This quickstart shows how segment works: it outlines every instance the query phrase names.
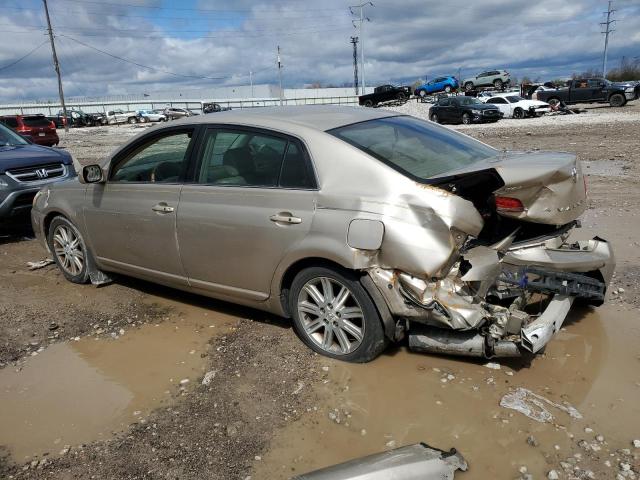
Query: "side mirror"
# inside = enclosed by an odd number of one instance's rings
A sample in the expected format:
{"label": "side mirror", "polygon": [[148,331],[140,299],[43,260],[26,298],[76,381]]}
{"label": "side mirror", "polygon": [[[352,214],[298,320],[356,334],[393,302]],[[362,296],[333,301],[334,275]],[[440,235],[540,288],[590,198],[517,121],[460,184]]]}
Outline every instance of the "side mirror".
{"label": "side mirror", "polygon": [[87,165],[82,170],[82,177],[83,183],[100,183],[104,181],[103,170],[101,166],[97,165]]}
{"label": "side mirror", "polygon": [[25,140],[30,143],[33,143],[33,137],[31,135],[25,134],[20,134],[21,137]]}

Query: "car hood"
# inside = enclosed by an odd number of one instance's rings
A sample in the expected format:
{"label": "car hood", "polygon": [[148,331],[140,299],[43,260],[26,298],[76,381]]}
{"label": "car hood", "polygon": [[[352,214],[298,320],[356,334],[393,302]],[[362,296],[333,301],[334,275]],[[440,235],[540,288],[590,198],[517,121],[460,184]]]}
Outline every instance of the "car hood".
{"label": "car hood", "polygon": [[57,163],[72,164],[72,158],[70,154],[65,151],[54,149],[33,144],[10,146],[0,146],[0,174],[4,174],[7,169],[42,165],[50,163]]}

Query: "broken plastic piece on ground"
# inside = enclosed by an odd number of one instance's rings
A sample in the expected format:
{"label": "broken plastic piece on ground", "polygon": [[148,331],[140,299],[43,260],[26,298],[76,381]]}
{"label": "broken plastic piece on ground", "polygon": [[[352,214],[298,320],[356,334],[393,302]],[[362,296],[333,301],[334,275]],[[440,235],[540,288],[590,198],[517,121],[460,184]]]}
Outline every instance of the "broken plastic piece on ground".
{"label": "broken plastic piece on ground", "polygon": [[518,411],[528,417],[541,423],[552,422],[555,417],[544,405],[554,407],[566,413],[571,417],[575,419],[581,419],[582,415],[575,408],[570,405],[563,405],[552,402],[552,401],[525,388],[519,387],[514,390],[504,395],[500,402],[500,406]]}
{"label": "broken plastic piece on ground", "polygon": [[27,262],[27,263],[29,270],[34,270],[43,268],[54,263],[53,259],[47,258],[45,259],[40,261],[34,262]]}
{"label": "broken plastic piece on ground", "polygon": [[466,462],[460,453],[453,449],[448,452],[433,448],[424,443],[419,443],[349,461],[295,477],[291,480],[385,480],[389,479],[404,480],[452,480],[457,470],[466,471],[468,467]]}

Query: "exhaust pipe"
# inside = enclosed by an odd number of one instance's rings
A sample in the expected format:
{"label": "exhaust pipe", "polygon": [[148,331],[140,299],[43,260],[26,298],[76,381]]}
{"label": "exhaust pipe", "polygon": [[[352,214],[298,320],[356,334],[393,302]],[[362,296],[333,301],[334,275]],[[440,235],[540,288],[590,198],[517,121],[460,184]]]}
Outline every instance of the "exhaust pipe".
{"label": "exhaust pipe", "polygon": [[518,345],[514,342],[502,340],[496,341],[492,345],[487,343],[487,338],[474,331],[462,331],[448,330],[420,325],[418,326],[412,325],[408,337],[410,350],[436,354],[441,354],[463,356],[491,358],[520,357],[522,354]]}

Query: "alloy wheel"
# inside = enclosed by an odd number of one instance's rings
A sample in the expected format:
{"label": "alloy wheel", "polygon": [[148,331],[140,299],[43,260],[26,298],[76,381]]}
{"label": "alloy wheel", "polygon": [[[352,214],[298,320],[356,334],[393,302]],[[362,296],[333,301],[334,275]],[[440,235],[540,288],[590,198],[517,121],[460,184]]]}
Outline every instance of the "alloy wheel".
{"label": "alloy wheel", "polygon": [[362,343],[364,336],[365,322],[363,310],[348,287],[336,279],[327,277],[315,277],[305,283],[298,296],[297,303],[298,314],[305,333],[309,339],[324,351],[337,355],[346,355],[356,350]]}
{"label": "alloy wheel", "polygon": [[54,252],[58,259],[60,265],[64,271],[73,276],[80,274],[84,268],[85,256],[82,244],[78,235],[68,225],[58,225],[55,229],[53,235],[53,244]]}

